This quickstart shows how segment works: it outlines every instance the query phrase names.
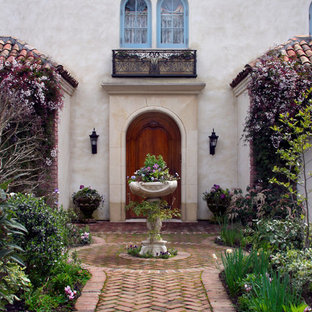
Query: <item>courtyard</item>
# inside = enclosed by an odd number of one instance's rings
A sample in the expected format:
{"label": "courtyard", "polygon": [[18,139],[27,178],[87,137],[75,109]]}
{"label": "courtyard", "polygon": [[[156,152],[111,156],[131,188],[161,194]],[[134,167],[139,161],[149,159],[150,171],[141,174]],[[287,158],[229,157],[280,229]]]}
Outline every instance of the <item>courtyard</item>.
{"label": "courtyard", "polygon": [[178,251],[178,256],[168,259],[149,259],[135,258],[126,255],[126,247],[132,244],[140,244],[146,235],[145,224],[136,222],[118,223],[98,222],[90,225],[90,229],[93,236],[93,244],[86,246],[77,249],[78,255],[86,267],[93,275],[85,287],[75,306],[79,312],[96,311],[220,311],[234,311],[221,282],[219,278],[219,270],[216,265],[215,254],[220,260],[220,253],[226,249],[214,243],[214,239],[219,232],[218,226],[203,221],[196,223],[188,223],[168,222],[163,225],[162,238],[168,241],[168,247],[175,247]]}

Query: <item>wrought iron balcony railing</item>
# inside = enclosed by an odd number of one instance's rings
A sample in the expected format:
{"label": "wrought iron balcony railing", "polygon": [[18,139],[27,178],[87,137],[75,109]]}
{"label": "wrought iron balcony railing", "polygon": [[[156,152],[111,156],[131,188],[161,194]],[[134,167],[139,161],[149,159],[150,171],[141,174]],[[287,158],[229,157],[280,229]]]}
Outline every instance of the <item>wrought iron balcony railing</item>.
{"label": "wrought iron balcony railing", "polygon": [[194,78],[197,76],[196,69],[196,50],[153,50],[149,49],[139,50],[134,50],[126,49],[122,50],[118,49],[119,50],[113,50],[112,71],[112,76],[115,77],[187,77]]}

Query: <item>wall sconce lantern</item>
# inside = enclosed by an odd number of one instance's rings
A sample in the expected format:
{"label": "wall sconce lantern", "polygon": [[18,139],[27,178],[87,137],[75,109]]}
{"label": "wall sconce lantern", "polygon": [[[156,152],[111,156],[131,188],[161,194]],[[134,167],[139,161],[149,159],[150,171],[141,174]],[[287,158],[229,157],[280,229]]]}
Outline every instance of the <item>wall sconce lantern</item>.
{"label": "wall sconce lantern", "polygon": [[213,155],[215,154],[215,149],[217,145],[218,137],[220,136],[217,136],[213,128],[213,131],[211,135],[210,137],[209,135],[210,145],[210,154]]}
{"label": "wall sconce lantern", "polygon": [[96,134],[95,128],[94,128],[91,135],[89,135],[90,139],[91,145],[92,154],[96,154],[97,152],[97,141],[99,136],[100,135]]}

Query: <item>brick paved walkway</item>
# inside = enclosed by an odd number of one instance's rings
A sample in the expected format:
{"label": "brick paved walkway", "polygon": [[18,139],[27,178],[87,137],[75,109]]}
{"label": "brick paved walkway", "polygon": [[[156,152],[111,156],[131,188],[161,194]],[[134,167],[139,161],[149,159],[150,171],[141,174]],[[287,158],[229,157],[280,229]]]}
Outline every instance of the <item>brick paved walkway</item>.
{"label": "brick paved walkway", "polygon": [[166,224],[162,237],[170,242],[169,247],[173,247],[182,252],[188,253],[190,257],[180,260],[170,260],[138,259],[129,259],[119,256],[125,252],[126,246],[132,243],[139,243],[147,236],[142,234],[145,230],[145,224],[118,224],[114,226],[110,223],[97,224],[91,225],[91,231],[94,236],[94,244],[79,249],[79,255],[92,274],[92,278],[85,287],[82,295],[76,303],[76,309],[80,312],[138,311],[142,312],[159,311],[190,311],[231,312],[235,311],[228,299],[218,277],[219,272],[216,268],[212,254],[215,253],[219,256],[223,248],[214,244],[213,239],[217,232],[217,228],[204,223],[186,225],[176,224]]}

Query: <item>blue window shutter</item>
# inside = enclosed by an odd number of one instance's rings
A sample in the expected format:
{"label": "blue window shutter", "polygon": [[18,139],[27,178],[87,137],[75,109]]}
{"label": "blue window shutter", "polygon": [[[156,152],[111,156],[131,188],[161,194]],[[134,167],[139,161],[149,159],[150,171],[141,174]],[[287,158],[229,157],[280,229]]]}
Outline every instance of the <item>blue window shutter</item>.
{"label": "blue window shutter", "polygon": [[[125,28],[126,28],[125,21],[126,16],[125,9],[126,11],[126,6],[129,0],[121,0],[120,13],[120,47],[125,48],[150,48],[152,42],[151,38],[152,34],[152,26],[151,13],[152,15],[151,8],[151,4],[150,0],[143,0],[146,6],[147,10],[147,24],[145,28],[144,26],[144,30],[146,27],[146,42],[141,43],[131,42],[126,42],[125,37],[126,39],[126,35]],[[138,21],[137,17],[139,11],[136,10],[139,3],[139,0],[134,0],[135,6],[135,10],[133,11],[135,16],[134,18],[136,22],[137,21]],[[135,22],[135,26],[131,27],[130,30],[130,35],[132,29],[132,35],[134,31],[134,33],[137,34],[136,31],[140,31],[141,28],[136,26],[138,25]]]}
{"label": "blue window shutter", "polygon": [[168,43],[161,42],[162,31],[161,10],[162,6],[166,0],[158,0],[157,5],[157,47],[160,48],[188,48],[189,41],[188,34],[188,25],[189,21],[188,17],[189,15],[188,11],[189,9],[187,0],[181,0],[181,2],[183,6],[183,13],[184,11],[183,17],[184,27],[183,38],[183,42],[179,43],[167,42]]}

